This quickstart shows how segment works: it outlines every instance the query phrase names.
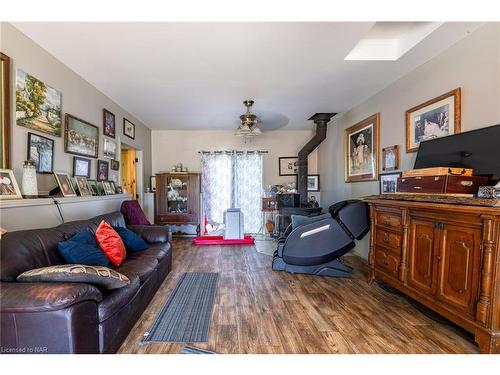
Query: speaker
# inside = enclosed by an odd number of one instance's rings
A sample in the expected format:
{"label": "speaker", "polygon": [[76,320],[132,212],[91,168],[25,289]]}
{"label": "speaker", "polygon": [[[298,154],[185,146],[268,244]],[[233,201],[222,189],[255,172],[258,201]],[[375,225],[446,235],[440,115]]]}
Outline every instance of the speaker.
{"label": "speaker", "polygon": [[278,208],[287,207],[300,207],[300,194],[277,194],[276,196],[277,204]]}

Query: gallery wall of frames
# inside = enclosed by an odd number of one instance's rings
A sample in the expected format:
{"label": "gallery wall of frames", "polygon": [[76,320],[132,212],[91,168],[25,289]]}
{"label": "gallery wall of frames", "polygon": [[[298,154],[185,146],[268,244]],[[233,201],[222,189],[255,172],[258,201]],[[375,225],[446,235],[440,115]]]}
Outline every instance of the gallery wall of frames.
{"label": "gallery wall of frames", "polygon": [[143,150],[144,180],[150,176],[151,144],[150,130],[143,124],[21,33],[10,24],[1,23],[2,33],[1,74],[1,120],[0,199],[18,199],[31,194],[24,194],[26,179],[26,160],[33,160],[39,196],[57,195],[68,196],[84,196],[117,194],[122,192],[119,179],[120,159],[120,143]]}

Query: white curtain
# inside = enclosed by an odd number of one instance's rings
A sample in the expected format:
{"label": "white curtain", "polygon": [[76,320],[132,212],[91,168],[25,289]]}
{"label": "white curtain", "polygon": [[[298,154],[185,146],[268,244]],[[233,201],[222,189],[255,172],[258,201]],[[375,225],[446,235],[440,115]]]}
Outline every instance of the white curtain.
{"label": "white curtain", "polygon": [[240,208],[244,215],[244,230],[248,233],[257,233],[261,225],[261,201],[263,168],[262,167],[262,155],[258,152],[222,152],[218,153],[202,153],[201,159],[202,169],[202,185],[205,214],[210,222],[223,223],[223,212],[227,209],[232,207]]}

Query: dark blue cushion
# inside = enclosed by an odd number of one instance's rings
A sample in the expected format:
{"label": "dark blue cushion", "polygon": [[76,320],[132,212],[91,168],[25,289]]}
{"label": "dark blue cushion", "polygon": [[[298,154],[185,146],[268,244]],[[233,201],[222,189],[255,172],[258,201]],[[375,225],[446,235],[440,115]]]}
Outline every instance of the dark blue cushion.
{"label": "dark blue cushion", "polygon": [[303,225],[310,224],[320,220],[331,218],[331,215],[328,213],[320,214],[322,215],[313,216],[291,215],[292,230],[293,229],[295,229]]}
{"label": "dark blue cushion", "polygon": [[79,264],[97,266],[109,266],[109,260],[99,246],[93,234],[87,229],[83,229],[69,239],[58,244],[58,249],[67,264]]}
{"label": "dark blue cushion", "polygon": [[124,243],[127,251],[133,252],[137,252],[142,251],[147,249],[151,246],[134,232],[124,227],[112,227],[119,235]]}

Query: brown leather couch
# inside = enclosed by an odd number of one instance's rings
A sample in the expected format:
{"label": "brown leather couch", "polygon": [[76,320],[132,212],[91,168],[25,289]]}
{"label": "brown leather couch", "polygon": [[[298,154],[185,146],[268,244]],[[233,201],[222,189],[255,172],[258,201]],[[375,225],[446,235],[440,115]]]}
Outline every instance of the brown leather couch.
{"label": "brown leather couch", "polygon": [[5,234],[0,242],[0,302],[1,316],[0,339],[0,353],[111,353],[116,352],[136,322],[171,269],[172,258],[171,235],[167,226],[127,226],[150,244],[150,248],[138,253],[128,254],[126,260],[116,270],[130,278],[130,285],[114,290],[101,290],[93,285],[81,283],[22,283],[16,281],[16,277],[23,272],[32,269],[65,263],[57,250],[58,243],[70,237],[83,228],[89,228],[94,231],[102,219],[114,226],[125,226],[124,219],[120,211],[85,220],[65,223],[54,228],[18,231]]}

